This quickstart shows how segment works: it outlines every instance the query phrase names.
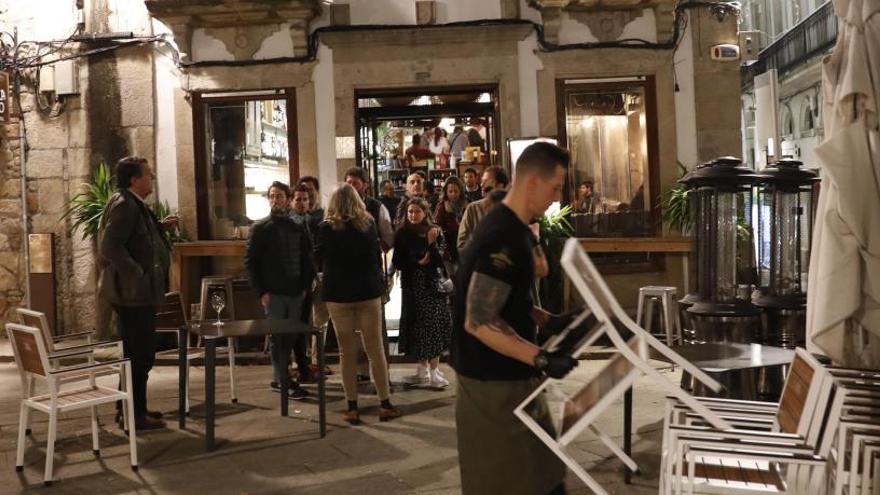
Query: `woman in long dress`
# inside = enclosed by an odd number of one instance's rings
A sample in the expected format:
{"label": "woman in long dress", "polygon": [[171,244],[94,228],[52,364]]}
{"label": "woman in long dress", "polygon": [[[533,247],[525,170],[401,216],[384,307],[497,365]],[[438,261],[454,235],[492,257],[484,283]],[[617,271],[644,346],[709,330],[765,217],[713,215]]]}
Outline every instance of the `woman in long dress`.
{"label": "woman in long dress", "polygon": [[451,327],[451,315],[447,296],[440,293],[436,288],[442,262],[442,255],[446,245],[441,229],[431,222],[428,203],[423,198],[412,198],[406,204],[406,217],[396,233],[393,264],[401,273],[402,308],[400,322],[400,347],[403,353],[416,359],[419,364],[415,375],[407,377],[406,381],[413,384],[426,384],[441,388],[448,386],[448,382],[438,367],[441,354],[448,349]]}

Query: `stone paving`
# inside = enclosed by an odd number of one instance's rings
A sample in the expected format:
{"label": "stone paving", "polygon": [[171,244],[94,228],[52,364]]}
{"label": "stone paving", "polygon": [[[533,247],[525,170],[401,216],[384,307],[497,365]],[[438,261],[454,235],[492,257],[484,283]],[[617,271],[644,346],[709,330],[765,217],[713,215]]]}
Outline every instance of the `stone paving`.
{"label": "stone paving", "polygon": [[[127,439],[113,421],[113,406],[101,408],[101,458],[92,456],[88,412],[78,412],[61,417],[56,453],[54,486],[46,488],[42,485],[46,432],[46,415],[33,415],[33,435],[28,441],[23,474],[14,472],[15,449],[20,381],[13,363],[0,363],[0,493],[34,492],[107,494],[128,493],[172,494],[179,493],[255,494],[450,494],[460,492],[454,421],[454,385],[443,391],[412,389],[396,391],[392,399],[406,414],[397,421],[379,423],[376,396],[360,396],[363,425],[352,427],[340,420],[344,404],[338,373],[328,381],[328,436],[319,440],[316,400],[291,401],[290,418],[279,417],[278,396],[268,390],[269,366],[240,366],[236,372],[239,404],[230,404],[225,368],[218,368],[218,450],[204,454],[200,403],[203,392],[203,375],[201,367],[192,371],[192,415],[184,431],[177,430],[176,417],[169,418],[169,429],[142,433],[138,438],[140,469],[134,473],[129,467]],[[643,377],[636,383],[634,423],[634,456],[642,471],[629,486],[622,482],[622,464],[591,434],[585,433],[569,447],[569,452],[611,492],[617,494],[656,494],[663,393]],[[175,366],[159,366],[150,374],[150,405],[174,416],[177,408],[177,375]],[[596,425],[622,443],[622,401],[617,401]],[[603,361],[583,361],[565,387],[577,387],[599,369]],[[566,482],[570,493],[591,493],[571,472]],[[393,382],[413,372],[414,365],[392,365]],[[445,364],[443,369],[454,384],[454,373]],[[678,372],[666,371],[671,380],[678,380]]]}

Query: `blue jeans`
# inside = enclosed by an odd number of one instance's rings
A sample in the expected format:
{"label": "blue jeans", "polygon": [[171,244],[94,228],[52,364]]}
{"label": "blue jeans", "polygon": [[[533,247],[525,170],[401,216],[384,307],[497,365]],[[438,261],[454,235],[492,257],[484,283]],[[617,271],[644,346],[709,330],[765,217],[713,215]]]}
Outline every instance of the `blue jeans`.
{"label": "blue jeans", "polygon": [[[281,384],[281,378],[287,372],[290,363],[291,351],[293,351],[301,376],[309,371],[309,361],[306,353],[308,334],[284,335],[274,335],[270,336],[270,353],[273,369],[273,381]],[[271,294],[269,302],[266,308],[267,319],[285,319],[300,320],[302,315],[302,307],[305,296],[290,296]]]}

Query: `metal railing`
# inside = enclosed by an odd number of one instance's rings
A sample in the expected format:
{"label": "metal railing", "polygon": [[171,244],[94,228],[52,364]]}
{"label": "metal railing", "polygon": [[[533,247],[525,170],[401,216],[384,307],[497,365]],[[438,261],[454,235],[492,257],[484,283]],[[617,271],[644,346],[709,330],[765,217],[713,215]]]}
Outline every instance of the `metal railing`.
{"label": "metal railing", "polygon": [[770,69],[776,69],[780,78],[816,56],[824,53],[830,49],[836,41],[838,32],[837,18],[834,13],[832,2],[828,1],[801,22],[786,32],[782,36],[760,52],[758,60],[750,65],[741,67],[742,88],[748,88],[752,86],[754,77],[765,72]]}

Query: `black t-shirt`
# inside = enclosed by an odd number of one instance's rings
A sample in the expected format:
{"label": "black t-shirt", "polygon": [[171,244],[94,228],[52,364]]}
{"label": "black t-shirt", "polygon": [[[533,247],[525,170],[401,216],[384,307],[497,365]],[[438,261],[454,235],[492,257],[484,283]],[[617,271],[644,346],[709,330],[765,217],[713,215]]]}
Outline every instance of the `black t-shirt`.
{"label": "black t-shirt", "polygon": [[501,311],[501,318],[511,326],[519,336],[528,341],[535,342],[537,329],[531,314],[533,306],[531,288],[534,283],[534,261],[532,252],[536,241],[531,231],[516,215],[511,209],[502,203],[494,208],[478,223],[470,241],[460,255],[456,284],[457,288],[454,299],[454,324],[451,342],[452,365],[458,373],[474,379],[487,380],[521,380],[537,376],[537,371],[533,367],[498,353],[486,346],[465,330],[467,290],[473,273],[478,272],[509,284],[511,291]]}

